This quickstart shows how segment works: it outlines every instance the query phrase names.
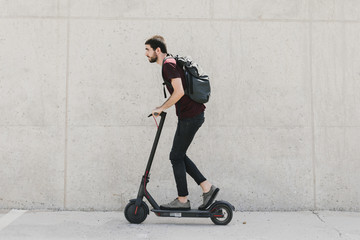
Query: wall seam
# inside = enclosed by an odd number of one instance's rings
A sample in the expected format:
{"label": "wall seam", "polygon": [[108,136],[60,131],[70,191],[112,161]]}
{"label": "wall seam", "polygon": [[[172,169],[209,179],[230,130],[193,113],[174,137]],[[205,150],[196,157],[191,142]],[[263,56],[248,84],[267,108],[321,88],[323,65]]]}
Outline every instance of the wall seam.
{"label": "wall seam", "polygon": [[214,20],[214,0],[211,0],[210,3],[210,19],[213,20]]}
{"label": "wall seam", "polygon": [[69,81],[69,48],[70,36],[69,38],[70,32],[70,0],[68,0],[68,5],[67,30],[67,37],[66,68],[66,80],[65,107],[65,138],[64,143],[65,141],[64,158],[64,195],[63,204],[64,202],[63,209],[66,210],[67,208],[67,180],[68,160],[68,111]]}
{"label": "wall seam", "polygon": [[315,116],[314,109],[314,96],[313,75],[313,67],[312,69],[313,63],[313,37],[312,33],[313,29],[313,13],[310,1],[309,8],[310,21],[309,24],[309,38],[310,42],[309,47],[309,67],[310,73],[311,101],[311,119],[312,147],[312,156],[313,186],[313,211],[317,210],[317,187],[316,176],[316,151],[315,146],[316,148],[315,140],[316,142],[315,135],[315,119],[314,114]]}
{"label": "wall seam", "polygon": [[61,20],[59,19],[66,20],[68,19],[73,20],[97,20],[130,21],[203,21],[226,22],[287,22],[291,23],[293,22],[297,23],[301,22],[306,23],[360,23],[360,20],[332,19],[322,19],[324,20],[318,19],[315,20],[311,19],[251,19],[241,18],[237,19],[231,18],[217,18],[213,17],[203,18],[161,18],[139,17],[103,17],[81,16],[24,16],[18,15],[20,16],[0,16],[0,19],[50,19]]}

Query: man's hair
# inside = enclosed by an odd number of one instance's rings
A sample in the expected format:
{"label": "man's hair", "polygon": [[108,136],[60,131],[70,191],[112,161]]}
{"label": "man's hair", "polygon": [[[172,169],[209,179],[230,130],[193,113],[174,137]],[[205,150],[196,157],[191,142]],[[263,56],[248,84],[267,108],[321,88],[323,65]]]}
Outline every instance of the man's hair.
{"label": "man's hair", "polygon": [[145,44],[146,44],[150,45],[155,51],[159,47],[162,53],[167,53],[167,49],[166,47],[165,40],[162,36],[158,35],[155,35],[146,41]]}

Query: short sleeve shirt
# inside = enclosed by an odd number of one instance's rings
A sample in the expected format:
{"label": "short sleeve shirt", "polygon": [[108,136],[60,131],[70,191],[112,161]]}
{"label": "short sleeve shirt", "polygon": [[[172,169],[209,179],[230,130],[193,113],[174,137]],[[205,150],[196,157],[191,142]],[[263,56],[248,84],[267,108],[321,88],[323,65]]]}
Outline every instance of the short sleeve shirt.
{"label": "short sleeve shirt", "polygon": [[[204,104],[193,101],[189,96],[185,95],[175,104],[176,109],[176,113],[179,119],[191,118],[196,116],[201,113],[204,112],[205,108],[206,108]],[[184,70],[179,66],[177,64],[175,59],[171,57],[165,58],[162,68],[162,76],[165,81],[171,83],[171,79],[177,78],[181,78],[183,87],[185,90],[186,86]],[[173,89],[166,85],[168,90],[172,95]]]}

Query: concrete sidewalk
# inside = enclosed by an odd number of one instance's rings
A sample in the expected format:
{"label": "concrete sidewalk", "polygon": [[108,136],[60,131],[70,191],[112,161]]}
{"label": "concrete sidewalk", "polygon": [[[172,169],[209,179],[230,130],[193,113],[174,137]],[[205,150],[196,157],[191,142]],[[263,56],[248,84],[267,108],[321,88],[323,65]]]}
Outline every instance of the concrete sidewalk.
{"label": "concrete sidewalk", "polygon": [[218,226],[213,224],[210,219],[170,218],[160,218],[151,213],[143,223],[139,225],[129,224],[124,217],[123,212],[72,212],[68,211],[58,212],[46,212],[11,210],[1,210],[0,215],[0,240],[23,240],[34,239],[38,240],[69,239],[118,239],[130,240],[135,239],[171,240],[176,239],[221,239],[225,240],[232,239],[273,239],[296,240],[319,239],[330,240],[335,239],[360,240],[360,213],[348,212],[332,212],[328,211],[316,212],[235,212],[232,222],[226,226]]}

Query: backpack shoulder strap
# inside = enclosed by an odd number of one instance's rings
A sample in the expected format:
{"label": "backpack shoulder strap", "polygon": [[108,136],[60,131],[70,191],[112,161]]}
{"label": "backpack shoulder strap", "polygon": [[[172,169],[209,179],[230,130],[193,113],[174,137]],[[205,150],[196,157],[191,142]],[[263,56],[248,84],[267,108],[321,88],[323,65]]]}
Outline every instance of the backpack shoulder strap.
{"label": "backpack shoulder strap", "polygon": [[[172,84],[168,82],[163,79],[164,82],[162,84],[163,86],[164,98],[167,98],[165,87],[166,84],[170,89],[173,89],[172,85],[170,85]],[[163,66],[166,60],[170,58],[174,58],[172,54],[167,54],[167,56],[163,59],[162,68],[163,70]],[[176,58],[175,59],[176,61]]]}

